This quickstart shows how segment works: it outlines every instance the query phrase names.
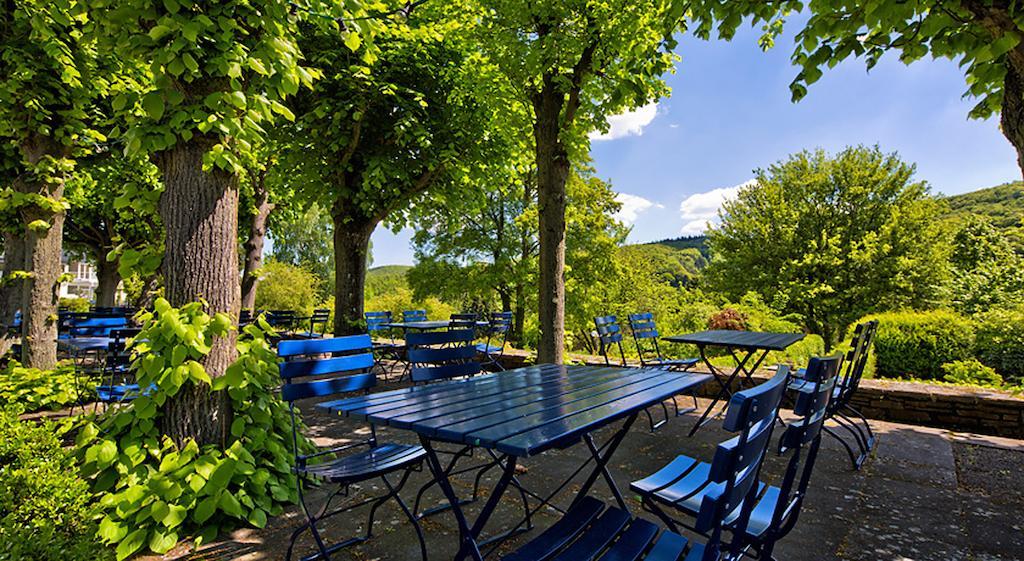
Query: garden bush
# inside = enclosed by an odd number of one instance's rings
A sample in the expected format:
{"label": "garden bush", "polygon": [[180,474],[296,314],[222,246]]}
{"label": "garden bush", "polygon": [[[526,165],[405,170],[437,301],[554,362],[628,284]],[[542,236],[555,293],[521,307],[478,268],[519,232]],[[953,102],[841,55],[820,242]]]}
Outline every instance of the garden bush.
{"label": "garden bush", "polygon": [[0,560],[53,560],[88,561],[105,559],[113,555],[97,541],[95,515],[88,483],[77,476],[75,470],[67,468],[69,463],[58,438],[65,428],[49,422],[37,423],[17,420],[20,408],[9,406],[0,411]]}
{"label": "garden bush", "polygon": [[[75,443],[82,472],[90,481],[103,513],[98,532],[107,543],[116,544],[117,559],[123,559],[146,547],[157,554],[170,550],[180,539],[192,538],[197,545],[214,539],[219,532],[247,524],[263,528],[269,516],[280,514],[283,505],[297,500],[292,465],[291,425],[288,410],[275,389],[278,383],[277,358],[264,337],[270,328],[263,320],[245,327],[238,340],[239,357],[223,375],[212,380],[198,361],[209,352],[212,339],[233,328],[225,313],[209,317],[198,302],[176,309],[160,298],[153,312],[142,315],[143,330],[134,340],[139,357],[131,364],[141,386],[156,385],[156,390],[82,428]],[[234,411],[229,440],[223,447],[214,445],[199,446],[192,439],[179,446],[160,433],[161,404],[191,384],[208,385],[214,393],[227,391]],[[303,438],[300,445],[307,450],[313,446]]]}
{"label": "garden bush", "polygon": [[90,301],[84,298],[72,297],[59,298],[59,306],[68,309],[69,311],[82,313],[90,311]]}
{"label": "garden bush", "polygon": [[266,310],[287,310],[309,315],[320,300],[319,293],[319,281],[315,274],[303,267],[272,260],[265,263],[259,270],[260,281],[257,286],[255,305],[257,309]]}
{"label": "garden bush", "polygon": [[974,328],[968,319],[949,311],[931,311],[925,312],[906,311],[881,314],[874,317],[879,323],[874,343],[876,375],[880,377],[903,377],[925,379],[943,379],[945,373],[942,368],[944,364],[973,358]]}
{"label": "garden bush", "polygon": [[84,401],[91,399],[95,388],[89,379],[76,379],[73,363],[61,363],[57,369],[51,371],[23,367],[15,361],[10,361],[0,374],[0,408],[14,403],[29,413],[41,410],[58,410],[75,403],[80,394]]}
{"label": "garden bush", "polygon": [[942,365],[942,369],[945,374],[943,379],[947,382],[963,385],[971,385],[998,388],[1005,386],[1002,377],[993,369],[974,359],[957,361]]}
{"label": "garden bush", "polygon": [[1024,306],[1011,309],[995,309],[976,317],[976,327],[975,352],[978,359],[986,365],[993,368],[1004,377],[1018,383],[1024,380]]}

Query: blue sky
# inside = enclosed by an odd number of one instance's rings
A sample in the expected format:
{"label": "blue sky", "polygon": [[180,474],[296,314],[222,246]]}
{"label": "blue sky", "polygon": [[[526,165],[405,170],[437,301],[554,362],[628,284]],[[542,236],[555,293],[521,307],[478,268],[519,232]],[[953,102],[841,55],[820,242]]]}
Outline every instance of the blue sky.
{"label": "blue sky", "polygon": [[[797,72],[789,62],[794,27],[765,54],[756,45],[758,30],[746,29],[730,42],[681,39],[676,73],[665,77],[673,95],[653,105],[613,119],[610,138],[593,140],[592,155],[598,175],[611,183],[625,205],[619,217],[633,226],[629,241],[640,242],[699,233],[734,187],[751,179],[755,168],[764,167],[796,151],[821,147],[833,153],[848,145],[878,143],[885,152],[897,151],[904,160],[917,164],[917,178],[927,181],[935,192],[953,195],[1021,178],[1014,151],[998,129],[998,120],[977,121],[966,119],[974,100],[961,98],[965,88],[963,74],[954,62],[925,60],[906,67],[893,56],[885,58],[868,74],[862,60],[850,60],[825,73],[800,103],[791,104],[788,85]],[[380,227],[373,237],[374,265],[413,263],[409,232],[392,233]]]}

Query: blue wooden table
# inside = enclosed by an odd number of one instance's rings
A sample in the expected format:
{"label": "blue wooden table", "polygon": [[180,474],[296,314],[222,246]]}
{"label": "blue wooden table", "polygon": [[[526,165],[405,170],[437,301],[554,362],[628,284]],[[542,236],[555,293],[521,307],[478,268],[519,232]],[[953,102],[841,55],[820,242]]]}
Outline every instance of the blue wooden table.
{"label": "blue wooden table", "polygon": [[[771,351],[781,351],[806,337],[801,333],[781,333],[726,330],[709,330],[688,334],[663,337],[663,340],[675,343],[692,344],[697,346],[702,360],[719,382],[721,389],[689,433],[691,437],[702,427],[713,419],[710,414],[719,401],[725,400],[726,406],[733,393],[731,387],[738,375],[743,374],[749,383],[755,384],[752,375]],[[724,348],[732,357],[736,366],[730,374],[712,365],[705,351],[710,347]],[[753,366],[748,365],[753,357]]]}
{"label": "blue wooden table", "polygon": [[[479,536],[514,476],[517,459],[536,455],[552,449],[562,449],[582,441],[587,444],[596,465],[576,495],[583,498],[599,476],[603,477],[622,507],[626,506],[606,466],[638,414],[646,408],[688,391],[712,379],[706,374],[671,372],[665,370],[586,366],[538,365],[460,380],[436,383],[323,403],[318,406],[363,421],[415,432],[427,452],[428,465],[454,511],[460,530],[462,544],[456,560],[470,556],[481,561]],[[485,448],[501,455],[502,475],[475,522],[470,526],[447,476],[450,471],[442,467],[434,447],[438,441]],[[591,435],[596,430],[620,420],[626,421],[610,440],[601,446],[595,444]]]}

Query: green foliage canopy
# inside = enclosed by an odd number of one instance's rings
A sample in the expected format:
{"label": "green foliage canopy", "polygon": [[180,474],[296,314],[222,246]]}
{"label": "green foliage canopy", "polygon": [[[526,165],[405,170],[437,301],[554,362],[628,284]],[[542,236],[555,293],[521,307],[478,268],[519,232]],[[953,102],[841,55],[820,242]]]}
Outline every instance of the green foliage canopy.
{"label": "green foliage canopy", "polygon": [[723,205],[722,223],[707,232],[713,258],[706,272],[709,283],[735,299],[749,291],[759,292],[776,309],[800,315],[808,332],[823,336],[829,350],[855,320],[874,311],[932,305],[947,272],[947,250],[936,219],[938,209],[925,184],[913,181],[914,168],[893,154],[885,155],[877,148],[853,147],[830,158],[824,151],[802,152],[762,170],[756,170],[754,184],[741,189],[736,199]]}

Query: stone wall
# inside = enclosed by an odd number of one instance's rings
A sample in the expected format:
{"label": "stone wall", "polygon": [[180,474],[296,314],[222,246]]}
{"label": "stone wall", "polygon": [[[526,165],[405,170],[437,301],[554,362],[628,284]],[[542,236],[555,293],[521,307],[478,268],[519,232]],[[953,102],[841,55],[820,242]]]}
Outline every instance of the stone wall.
{"label": "stone wall", "polygon": [[[1024,438],[1024,397],[994,390],[957,386],[883,380],[863,380],[852,402],[867,418],[893,422],[919,425],[1020,439]],[[507,350],[503,362],[507,369],[535,363],[535,355],[520,350]],[[568,362],[583,364],[604,365],[603,357],[571,354],[566,357]],[[710,397],[720,387],[713,382],[702,386],[701,397]],[[755,379],[765,379],[772,373],[765,371],[756,373]]]}

